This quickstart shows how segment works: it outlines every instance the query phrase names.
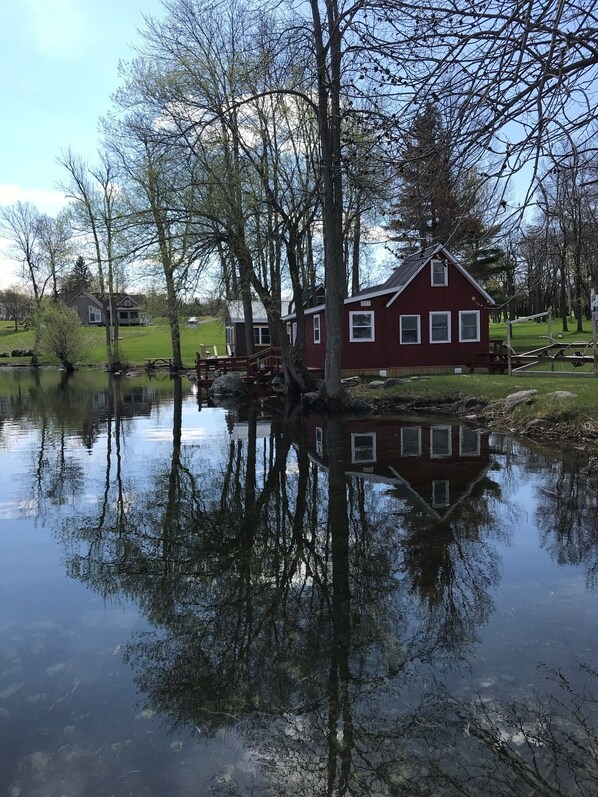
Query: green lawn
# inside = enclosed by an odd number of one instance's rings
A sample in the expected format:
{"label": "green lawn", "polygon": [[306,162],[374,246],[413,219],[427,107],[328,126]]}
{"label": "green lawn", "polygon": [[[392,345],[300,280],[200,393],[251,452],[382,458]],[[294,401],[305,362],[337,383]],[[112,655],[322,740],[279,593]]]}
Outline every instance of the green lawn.
{"label": "green lawn", "polygon": [[[512,325],[512,345],[515,350],[521,352],[528,351],[548,344],[548,325],[546,319],[541,319],[539,323],[535,321],[524,321]],[[569,324],[570,331],[562,333],[562,319],[552,319],[552,333],[555,338],[561,333],[563,342],[591,341],[592,333],[592,325],[590,321],[583,321],[583,334],[573,331],[576,327],[576,322]],[[506,341],[506,323],[497,324],[490,322],[490,337]]]}
{"label": "green lawn", "polygon": [[550,412],[554,403],[552,399],[543,399],[546,395],[555,391],[569,391],[578,395],[574,407],[578,422],[590,421],[598,424],[598,377],[544,377],[477,374],[467,374],[455,375],[450,374],[416,378],[388,388],[369,389],[365,383],[351,389],[351,393],[368,402],[375,403],[397,400],[401,402],[422,399],[434,404],[443,404],[460,399],[476,396],[490,401],[504,398],[510,394],[522,390],[537,390],[539,395],[539,404],[535,405],[536,417],[543,417],[544,411]]}
{"label": "green lawn", "polygon": [[[143,365],[147,359],[170,358],[172,352],[169,327],[166,323],[156,323],[147,327],[120,328],[121,359],[130,365]],[[196,352],[202,344],[212,350],[215,345],[219,353],[225,353],[225,333],[223,323],[217,319],[207,319],[195,327],[181,326],[181,343],[183,363],[189,367],[193,366]],[[105,329],[88,327],[84,329],[88,342],[87,350],[82,360],[83,365],[102,365],[106,362]],[[13,349],[29,349],[33,344],[33,333],[29,331],[14,332],[14,324],[10,322],[0,322],[0,352],[10,353]],[[29,358],[0,358],[0,363],[27,363]]]}

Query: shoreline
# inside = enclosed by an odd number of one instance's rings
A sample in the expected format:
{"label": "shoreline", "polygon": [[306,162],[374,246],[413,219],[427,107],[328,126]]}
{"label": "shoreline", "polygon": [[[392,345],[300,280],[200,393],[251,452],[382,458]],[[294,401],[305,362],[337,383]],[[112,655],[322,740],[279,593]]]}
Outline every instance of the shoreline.
{"label": "shoreline", "polygon": [[553,391],[542,395],[536,390],[517,390],[503,398],[496,399],[473,395],[465,398],[461,395],[449,393],[427,397],[404,389],[400,394],[367,396],[363,385],[359,389],[349,388],[349,395],[353,398],[371,404],[373,412],[384,415],[391,414],[421,415],[428,414],[449,416],[467,423],[479,424],[492,431],[513,435],[540,445],[576,453],[589,461],[597,460],[593,465],[592,472],[598,472],[598,421],[585,416],[575,408],[576,395],[568,391]]}

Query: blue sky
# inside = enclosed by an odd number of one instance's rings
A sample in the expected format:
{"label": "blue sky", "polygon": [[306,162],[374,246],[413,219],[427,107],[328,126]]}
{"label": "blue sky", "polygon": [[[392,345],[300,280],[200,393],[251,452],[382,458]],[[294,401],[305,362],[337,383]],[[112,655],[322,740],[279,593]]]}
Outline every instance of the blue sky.
{"label": "blue sky", "polygon": [[[2,105],[0,116],[0,204],[11,204],[17,200],[34,202],[40,210],[53,214],[61,207],[62,199],[56,185],[63,177],[63,169],[55,162],[61,151],[69,147],[93,161],[98,141],[98,119],[110,108],[110,95],[118,86],[118,62],[134,57],[132,46],[139,41],[138,28],[143,28],[143,14],[160,17],[163,12],[161,0],[0,0],[0,94]],[[14,281],[11,263],[0,256],[0,288]]]}

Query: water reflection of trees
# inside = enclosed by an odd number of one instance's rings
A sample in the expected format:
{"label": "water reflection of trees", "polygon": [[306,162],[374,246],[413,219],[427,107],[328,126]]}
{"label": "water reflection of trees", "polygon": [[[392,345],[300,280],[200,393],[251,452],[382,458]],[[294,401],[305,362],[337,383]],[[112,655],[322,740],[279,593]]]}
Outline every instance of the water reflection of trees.
{"label": "water reflection of trees", "polygon": [[440,793],[449,797],[477,797],[481,794],[497,797],[520,797],[525,794],[543,797],[589,797],[597,792],[598,780],[598,672],[585,663],[569,678],[560,672],[542,668],[547,682],[542,696],[531,693],[524,699],[508,703],[478,698],[470,703],[460,702],[448,695],[430,707],[425,717],[421,717],[422,738],[428,741],[427,755],[415,765],[430,790],[415,793]]}
{"label": "water reflection of trees", "polygon": [[30,479],[21,503],[23,511],[45,523],[52,512],[79,504],[85,481],[85,464],[82,455],[83,450],[91,453],[101,435],[105,435],[110,457],[112,447],[119,444],[127,433],[127,423],[139,415],[148,414],[160,401],[160,393],[172,400],[171,384],[158,390],[142,379],[117,378],[98,371],[85,371],[73,375],[52,369],[16,369],[2,376],[7,384],[7,395],[0,398],[0,447],[12,445],[14,439],[26,437],[30,460]]}
{"label": "water reflection of trees", "polygon": [[594,589],[598,588],[598,485],[594,484],[590,487],[591,480],[579,462],[571,462],[555,459],[545,460],[543,471],[543,483],[540,489],[537,513],[537,523],[542,535],[541,544],[560,565],[584,565],[586,569],[586,581],[588,586]]}
{"label": "water reflection of trees", "polygon": [[[590,794],[591,770],[579,768],[581,753],[592,755],[592,703],[563,681],[552,700],[509,705],[453,698],[443,687],[443,673],[459,665],[492,609],[490,590],[498,578],[495,501],[500,497],[493,479],[481,477],[453,514],[439,520],[392,490],[347,474],[341,421],[331,420],[324,425],[328,461],[325,471],[309,455],[302,426],[274,422],[271,437],[258,439],[256,410],[249,410],[244,441],[233,436],[218,459],[190,452],[181,446],[181,384],[175,386],[171,458],[153,473],[149,487],[129,484],[122,468],[122,420],[115,412],[107,446],[104,492],[94,514],[64,524],[61,535],[68,552],[68,571],[109,599],[124,595],[136,601],[155,627],[129,643],[126,654],[148,704],[177,727],[197,728],[204,736],[232,726],[243,734],[250,768],[255,768],[254,794],[468,795],[483,794],[508,797],[528,793],[563,797],[577,780],[580,795]],[[558,776],[549,768],[558,760]]]}

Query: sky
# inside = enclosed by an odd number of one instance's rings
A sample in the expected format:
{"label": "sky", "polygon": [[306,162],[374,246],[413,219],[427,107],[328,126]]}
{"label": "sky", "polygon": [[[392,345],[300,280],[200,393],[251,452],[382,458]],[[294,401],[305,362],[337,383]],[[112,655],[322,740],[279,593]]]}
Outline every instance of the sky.
{"label": "sky", "polygon": [[[110,97],[119,85],[118,62],[135,57],[134,47],[140,40],[138,30],[144,26],[143,15],[159,18],[163,12],[161,0],[0,0],[0,205],[8,205],[18,201],[32,201],[41,211],[54,215],[64,204],[64,198],[57,186],[67,173],[56,161],[61,152],[70,148],[90,161],[94,161],[98,143],[98,120],[110,109]],[[0,253],[0,290],[16,282],[15,264]],[[6,248],[0,238],[0,249]]]}

